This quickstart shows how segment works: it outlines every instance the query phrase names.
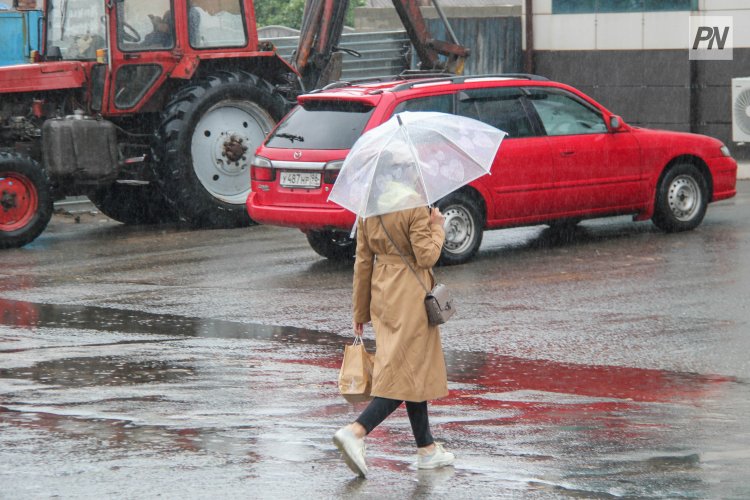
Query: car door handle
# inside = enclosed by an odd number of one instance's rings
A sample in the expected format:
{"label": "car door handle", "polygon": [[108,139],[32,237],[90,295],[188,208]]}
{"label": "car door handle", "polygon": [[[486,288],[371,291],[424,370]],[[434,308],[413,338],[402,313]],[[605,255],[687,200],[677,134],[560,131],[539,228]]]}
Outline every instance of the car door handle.
{"label": "car door handle", "polygon": [[574,155],[575,153],[576,152],[572,150],[568,150],[566,151],[562,151],[560,152],[561,156],[565,157]]}
{"label": "car door handle", "polygon": [[140,59],[142,55],[138,54],[126,54],[122,57],[126,60],[133,60]]}

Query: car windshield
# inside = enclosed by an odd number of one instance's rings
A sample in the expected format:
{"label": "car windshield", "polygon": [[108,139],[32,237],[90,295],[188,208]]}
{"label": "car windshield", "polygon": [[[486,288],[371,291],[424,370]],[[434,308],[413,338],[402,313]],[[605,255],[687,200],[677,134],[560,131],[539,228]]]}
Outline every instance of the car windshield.
{"label": "car windshield", "polygon": [[369,119],[374,108],[360,103],[337,101],[309,101],[301,105],[298,105],[267,140],[266,146],[274,148],[289,149],[300,149],[339,150],[350,149],[354,143],[360,136]]}
{"label": "car windshield", "polygon": [[50,47],[59,47],[63,60],[90,60],[96,58],[96,49],[106,48],[104,0],[48,0],[47,20],[48,24],[47,39],[48,54]]}

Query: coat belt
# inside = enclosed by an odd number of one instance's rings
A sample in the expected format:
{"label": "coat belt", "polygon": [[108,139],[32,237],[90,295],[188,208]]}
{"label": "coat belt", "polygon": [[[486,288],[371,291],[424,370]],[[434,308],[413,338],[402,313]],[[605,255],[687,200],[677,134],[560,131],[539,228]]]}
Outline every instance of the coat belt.
{"label": "coat belt", "polygon": [[[389,265],[400,264],[405,265],[403,260],[400,255],[384,254],[376,254],[376,262]],[[409,256],[405,257],[409,263],[416,268],[416,262],[414,258]]]}

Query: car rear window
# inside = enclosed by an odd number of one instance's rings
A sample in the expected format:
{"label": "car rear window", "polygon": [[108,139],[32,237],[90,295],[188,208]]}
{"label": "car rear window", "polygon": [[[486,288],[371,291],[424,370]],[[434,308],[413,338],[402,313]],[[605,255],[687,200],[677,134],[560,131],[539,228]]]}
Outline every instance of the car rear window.
{"label": "car rear window", "polygon": [[296,107],[279,126],[266,142],[266,146],[274,148],[289,149],[310,149],[331,150],[350,149],[362,133],[371,115],[374,108],[361,103],[342,101],[309,101]]}

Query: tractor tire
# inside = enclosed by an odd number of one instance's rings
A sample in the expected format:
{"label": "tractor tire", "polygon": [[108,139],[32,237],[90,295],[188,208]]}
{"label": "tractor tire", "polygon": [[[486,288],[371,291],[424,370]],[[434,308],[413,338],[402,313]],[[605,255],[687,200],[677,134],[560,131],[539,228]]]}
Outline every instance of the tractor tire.
{"label": "tractor tire", "polygon": [[195,81],[178,92],[164,110],[158,133],[159,143],[156,148],[155,174],[165,198],[173,205],[179,216],[195,227],[224,228],[248,225],[252,222],[246,211],[245,203],[250,191],[250,166],[254,152],[278,120],[282,118],[287,109],[287,102],[279,95],[274,93],[271,84],[257,76],[243,71],[220,71]]}
{"label": "tractor tire", "polygon": [[464,192],[458,191],[440,200],[437,204],[446,219],[445,224],[445,240],[438,264],[443,265],[453,265],[462,264],[473,258],[477,252],[482,242],[485,217],[483,211],[471,196]]}
{"label": "tractor tire", "polygon": [[354,261],[356,250],[356,240],[349,237],[349,233],[344,231],[336,231],[323,230],[319,231],[310,231],[306,233],[308,242],[313,250],[320,255],[330,260],[343,262]]}
{"label": "tractor tire", "polygon": [[43,167],[28,157],[14,153],[0,152],[0,249],[21,247],[29,243],[39,236],[49,223],[53,212],[53,201],[51,193],[49,180]]}
{"label": "tractor tire", "polygon": [[673,166],[665,173],[657,188],[655,206],[652,222],[659,228],[667,233],[685,231],[695,229],[702,221],[706,213],[709,195],[706,178],[694,165],[687,163],[682,163]]}
{"label": "tractor tire", "polygon": [[131,185],[114,183],[110,185],[100,187],[88,194],[89,199],[103,214],[121,223],[132,225],[143,225],[176,222],[178,218],[174,210],[154,184],[142,185]]}

